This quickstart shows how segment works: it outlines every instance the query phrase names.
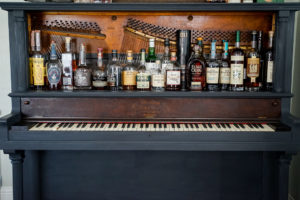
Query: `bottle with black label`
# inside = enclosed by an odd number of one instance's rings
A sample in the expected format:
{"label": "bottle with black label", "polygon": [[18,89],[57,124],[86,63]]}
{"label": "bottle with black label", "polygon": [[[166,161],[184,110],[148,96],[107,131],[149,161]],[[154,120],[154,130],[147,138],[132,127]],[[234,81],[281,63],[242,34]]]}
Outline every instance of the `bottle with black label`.
{"label": "bottle with black label", "polygon": [[230,81],[230,87],[231,91],[244,91],[244,53],[242,49],[240,47],[240,31],[237,31],[236,34],[236,40],[235,47],[232,52],[231,54],[230,61],[230,68],[231,72]]}
{"label": "bottle with black label", "polygon": [[180,90],[181,82],[181,70],[177,62],[176,52],[171,52],[171,56],[172,68],[166,70],[166,90],[172,91],[176,91]]}
{"label": "bottle with black label", "polygon": [[273,49],[273,42],[274,32],[270,30],[268,34],[269,36],[268,48],[265,55],[265,71],[264,86],[265,90],[270,91],[274,90],[273,89],[273,74],[274,66]]}
{"label": "bottle with black label", "polygon": [[137,70],[138,70],[138,72],[136,76],[136,78],[137,90],[142,91],[149,91],[151,87],[150,82],[151,84],[151,77],[147,70],[146,71],[145,62],[145,57],[146,51],[145,49],[141,49],[141,58],[140,63]]}
{"label": "bottle with black label", "polygon": [[207,61],[206,74],[206,78],[207,90],[210,91],[218,91],[219,89],[219,68],[220,70],[219,62],[217,62],[216,55],[216,40],[212,40],[211,45],[211,49],[210,58],[208,62]]}
{"label": "bottle with black label", "polygon": [[222,58],[220,62],[220,80],[219,78],[220,85],[220,89],[223,91],[225,91],[229,89],[230,81],[230,67],[228,59],[229,58],[228,47],[228,41],[224,40],[223,41],[223,49]]}

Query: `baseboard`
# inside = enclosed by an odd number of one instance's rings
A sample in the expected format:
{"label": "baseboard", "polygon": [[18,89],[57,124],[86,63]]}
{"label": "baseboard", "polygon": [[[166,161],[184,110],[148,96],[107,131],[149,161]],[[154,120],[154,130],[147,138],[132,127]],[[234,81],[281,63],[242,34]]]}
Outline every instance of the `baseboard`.
{"label": "baseboard", "polygon": [[13,200],[13,190],[11,186],[3,186],[5,187],[1,187],[0,190],[0,199],[3,200]]}

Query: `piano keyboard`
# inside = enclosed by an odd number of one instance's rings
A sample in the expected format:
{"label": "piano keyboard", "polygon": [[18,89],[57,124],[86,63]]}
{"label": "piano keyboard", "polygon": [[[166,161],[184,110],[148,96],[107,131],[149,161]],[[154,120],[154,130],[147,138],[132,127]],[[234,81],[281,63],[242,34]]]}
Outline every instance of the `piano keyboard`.
{"label": "piano keyboard", "polygon": [[50,123],[43,122],[39,123],[36,123],[28,130],[33,131],[124,131],[122,132],[131,131],[151,131],[149,132],[162,131],[170,132],[179,131],[184,131],[188,132],[193,131],[216,131],[229,132],[233,131],[252,132],[275,132],[274,128],[267,124],[259,123],[148,123],[132,123],[110,122],[101,123],[67,122],[56,122]]}

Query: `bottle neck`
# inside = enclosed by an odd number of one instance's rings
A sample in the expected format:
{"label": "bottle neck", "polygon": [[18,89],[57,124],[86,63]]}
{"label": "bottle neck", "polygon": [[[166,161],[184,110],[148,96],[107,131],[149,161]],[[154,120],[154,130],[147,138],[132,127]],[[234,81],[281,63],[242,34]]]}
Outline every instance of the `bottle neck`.
{"label": "bottle neck", "polygon": [[165,46],[164,51],[164,57],[170,57],[170,50],[169,46]]}
{"label": "bottle neck", "polygon": [[259,37],[258,38],[257,48],[258,52],[261,52],[262,50],[262,39],[263,38]]}
{"label": "bottle neck", "polygon": [[235,46],[236,48],[240,48],[240,33],[241,32],[237,31],[236,36],[236,41]]}
{"label": "bottle neck", "polygon": [[211,50],[210,59],[216,59],[216,42],[212,42],[211,45]]}
{"label": "bottle neck", "polygon": [[145,64],[145,58],[146,60],[145,56],[146,58],[145,52],[141,52],[141,57],[140,64],[143,65]]}
{"label": "bottle neck", "polygon": [[112,60],[113,62],[117,62],[118,60],[118,58],[117,53],[113,53],[112,56]]}
{"label": "bottle neck", "polygon": [[127,54],[127,59],[126,59],[128,64],[132,64],[133,62],[133,58],[131,54]]}
{"label": "bottle neck", "polygon": [[40,52],[41,50],[41,41],[40,32],[36,32],[36,33],[35,37],[36,35],[35,39],[36,45],[36,50],[35,48],[36,52]]}
{"label": "bottle neck", "polygon": [[82,66],[86,66],[86,55],[85,50],[82,49],[79,54],[79,65]]}
{"label": "bottle neck", "polygon": [[71,51],[71,47],[70,43],[65,43],[65,49],[67,53],[70,53]]}
{"label": "bottle neck", "polygon": [[256,34],[252,34],[252,38],[251,45],[252,49],[257,49],[257,38]]}
{"label": "bottle neck", "polygon": [[225,41],[223,43],[223,49],[222,58],[223,60],[227,60],[228,58],[228,43],[229,42]]}
{"label": "bottle neck", "polygon": [[57,60],[56,47],[56,45],[54,44],[52,44],[51,47],[50,60]]}
{"label": "bottle neck", "polygon": [[97,61],[97,65],[99,68],[103,67],[103,60],[102,55],[100,58],[99,55]]}
{"label": "bottle neck", "polygon": [[271,49],[273,48],[273,37],[269,37],[268,48]]}

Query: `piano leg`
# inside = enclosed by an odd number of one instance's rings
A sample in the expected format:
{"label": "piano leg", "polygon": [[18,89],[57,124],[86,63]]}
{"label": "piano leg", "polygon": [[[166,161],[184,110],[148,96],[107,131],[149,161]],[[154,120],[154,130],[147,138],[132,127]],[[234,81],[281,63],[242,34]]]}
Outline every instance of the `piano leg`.
{"label": "piano leg", "polygon": [[4,150],[4,153],[9,154],[9,157],[11,161],[13,170],[13,199],[16,200],[23,200],[23,170],[24,152],[22,151],[18,151],[10,150],[8,151]]}
{"label": "piano leg", "polygon": [[289,169],[293,153],[284,153],[280,155],[278,159],[278,200],[288,200],[288,195],[289,189],[288,191],[289,185]]}

